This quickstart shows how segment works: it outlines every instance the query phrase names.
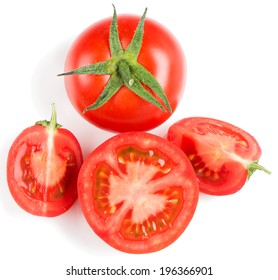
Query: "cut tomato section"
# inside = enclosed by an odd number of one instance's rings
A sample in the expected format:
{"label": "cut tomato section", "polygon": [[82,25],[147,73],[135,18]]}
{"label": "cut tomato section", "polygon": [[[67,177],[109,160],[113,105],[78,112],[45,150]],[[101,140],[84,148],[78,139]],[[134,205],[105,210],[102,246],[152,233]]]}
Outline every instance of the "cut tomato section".
{"label": "cut tomato section", "polygon": [[7,179],[10,191],[13,197],[20,207],[32,214],[40,216],[56,216],[61,214],[68,210],[77,199],[77,179],[79,170],[83,161],[81,148],[75,136],[69,131],[60,127],[56,122],[56,114],[54,110],[54,117],[52,122],[43,121],[44,125],[35,125],[25,129],[18,136],[13,143],[10,149],[7,162]]}
{"label": "cut tomato section", "polygon": [[182,151],[168,141],[157,136],[142,132],[130,132],[120,134],[108,140],[92,152],[85,161],[80,171],[78,181],[78,190],[81,206],[86,219],[96,234],[113,247],[124,252],[135,253],[145,253],[157,251],[167,246],[176,240],[186,228],[190,221],[197,205],[199,191],[198,184],[194,171],[189,161]]}
{"label": "cut tomato section", "polygon": [[196,173],[200,186],[200,191],[208,194],[219,195],[231,194],[239,190],[245,183],[248,177],[250,177],[257,168],[268,173],[270,173],[257,163],[261,155],[261,149],[255,138],[245,131],[229,123],[214,119],[197,117],[183,119],[172,125],[169,129],[167,137],[169,141],[181,148],[188,157]]}

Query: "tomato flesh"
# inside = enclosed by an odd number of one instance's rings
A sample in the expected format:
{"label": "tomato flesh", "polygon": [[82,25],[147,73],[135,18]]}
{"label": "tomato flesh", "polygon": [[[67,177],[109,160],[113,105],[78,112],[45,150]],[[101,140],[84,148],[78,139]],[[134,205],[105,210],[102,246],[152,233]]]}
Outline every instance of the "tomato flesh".
{"label": "tomato flesh", "polygon": [[83,161],[81,149],[75,137],[69,131],[62,129],[50,133],[47,128],[40,126],[33,126],[23,131],[14,142],[9,152],[7,167],[7,177],[10,190],[16,202],[25,210],[35,215],[46,216],[56,216],[61,214],[70,208],[77,198],[77,194],[76,183],[79,170]]}
{"label": "tomato flesh", "polygon": [[181,151],[164,139],[149,134],[131,132],[116,136],[102,145],[90,154],[80,171],[78,182],[78,191],[83,212],[88,222],[95,232],[105,241],[113,247],[125,252],[136,253],[146,253],[159,250],[169,245],[184,231],[192,217],[198,201],[198,184],[193,170],[188,160]]}
{"label": "tomato flesh", "polygon": [[168,140],[172,142],[181,148],[189,158],[197,176],[200,184],[200,191],[210,194],[219,195],[231,194],[239,190],[247,180],[249,164],[259,159],[261,154],[261,150],[256,140],[251,135],[239,128],[225,122],[208,118],[195,117],[183,119],[179,121],[170,127],[167,136]]}

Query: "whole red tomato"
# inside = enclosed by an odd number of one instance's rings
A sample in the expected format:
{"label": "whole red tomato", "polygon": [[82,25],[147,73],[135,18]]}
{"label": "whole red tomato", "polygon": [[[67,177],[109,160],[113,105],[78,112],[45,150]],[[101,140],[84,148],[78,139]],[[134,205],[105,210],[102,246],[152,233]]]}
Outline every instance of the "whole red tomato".
{"label": "whole red tomato", "polygon": [[186,67],[185,58],[180,45],[174,36],[163,26],[153,20],[145,19],[146,11],[140,20],[139,16],[129,15],[121,15],[117,17],[114,9],[114,16],[95,23],[82,32],[74,42],[68,53],[65,64],[65,73],[59,75],[65,75],[65,85],[67,93],[76,110],[89,122],[104,129],[115,131],[148,130],[156,127],[168,119],[176,108],[182,96],[186,75]]}
{"label": "whole red tomato", "polygon": [[62,128],[56,122],[56,112],[53,104],[53,109],[51,121],[41,121],[32,126],[27,128],[20,133],[13,143],[9,151],[7,162],[7,180],[11,194],[19,206],[28,212],[34,215],[50,217],[60,215],[69,209],[77,199],[77,176],[83,160],[81,148],[76,138],[69,130]]}

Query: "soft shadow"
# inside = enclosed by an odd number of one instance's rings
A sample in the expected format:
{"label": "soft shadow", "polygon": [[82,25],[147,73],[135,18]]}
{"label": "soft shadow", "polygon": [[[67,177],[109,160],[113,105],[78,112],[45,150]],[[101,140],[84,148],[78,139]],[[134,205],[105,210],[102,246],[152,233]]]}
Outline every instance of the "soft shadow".
{"label": "soft shadow", "polygon": [[67,237],[67,241],[72,245],[80,250],[89,254],[101,257],[104,256],[113,256],[118,254],[118,252],[107,244],[99,237],[93,231],[88,224],[83,215],[79,202],[77,201],[68,211],[59,217],[56,218],[54,222],[55,227],[63,236]]}

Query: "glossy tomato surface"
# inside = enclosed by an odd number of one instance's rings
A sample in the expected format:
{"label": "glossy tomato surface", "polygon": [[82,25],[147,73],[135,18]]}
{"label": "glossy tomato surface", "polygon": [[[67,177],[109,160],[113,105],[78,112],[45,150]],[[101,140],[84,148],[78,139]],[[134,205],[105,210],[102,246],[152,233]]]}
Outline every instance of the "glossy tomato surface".
{"label": "glossy tomato surface", "polygon": [[9,151],[7,162],[7,180],[10,191],[17,204],[29,213],[40,216],[56,216],[61,214],[68,210],[77,199],[77,178],[79,170],[83,161],[81,149],[79,143],[72,133],[65,129],[61,128],[51,131],[43,126],[35,125],[22,131],[13,143]]}
{"label": "glossy tomato surface", "polygon": [[217,195],[225,195],[237,192],[245,183],[248,177],[248,168],[253,162],[257,162],[261,155],[261,149],[254,137],[245,131],[229,123],[215,119],[198,117],[192,117],[183,119],[172,125],[169,129],[167,137],[169,141],[175,144],[183,150],[190,160],[195,171],[200,184],[200,191],[208,194]]}
{"label": "glossy tomato surface", "polygon": [[[75,75],[65,76],[65,82],[66,90],[70,100],[78,112],[87,120],[91,123],[97,126],[108,130],[124,132],[129,131],[148,130],[156,127],[168,119],[171,115],[169,111],[165,112],[139,97],[125,86],[122,86],[112,98],[100,108],[83,112],[87,107],[95,102],[109,79],[109,75]],[[163,26],[155,21],[147,18],[145,23],[142,46],[137,61],[153,74],[164,90],[174,112],[180,100],[182,95],[186,77],[186,69],[185,58],[180,45],[172,33]],[[76,68],[103,61],[106,61],[111,58],[109,47],[109,32],[111,21],[111,17],[98,22],[92,25],[82,32],[76,39],[68,52],[65,64],[65,71],[70,71]],[[123,49],[127,47],[131,41],[140,18],[141,17],[129,15],[118,15],[118,24],[119,36]]]}
{"label": "glossy tomato surface", "polygon": [[126,132],[109,139],[93,151],[84,162],[79,174],[78,183],[78,192],[81,205],[85,218],[97,235],[114,248],[129,253],[148,253],[162,249],[175,241],[183,232],[188,225],[193,216],[198,200],[199,191],[198,184],[194,171],[188,159],[180,149],[163,138],[143,132]]}

